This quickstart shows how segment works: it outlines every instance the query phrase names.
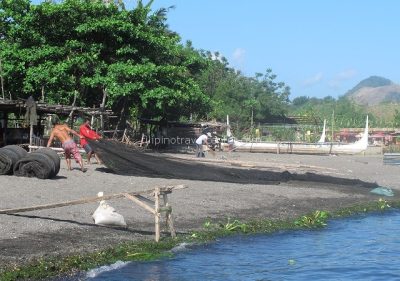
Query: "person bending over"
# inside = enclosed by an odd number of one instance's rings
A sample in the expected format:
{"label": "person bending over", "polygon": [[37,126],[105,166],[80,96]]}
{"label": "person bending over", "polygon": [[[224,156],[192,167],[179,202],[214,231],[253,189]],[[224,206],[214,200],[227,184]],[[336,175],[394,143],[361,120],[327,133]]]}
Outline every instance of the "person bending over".
{"label": "person bending over", "polygon": [[80,166],[82,172],[86,172],[87,169],[84,168],[82,158],[79,152],[78,148],[76,144],[69,134],[77,135],[80,139],[81,137],[79,134],[64,124],[59,124],[59,119],[55,117],[52,121],[53,128],[51,132],[49,140],[48,139],[47,147],[50,147],[54,139],[58,139],[62,144],[63,149],[65,154],[65,158],[67,163],[68,170],[72,170],[71,165],[71,154],[73,155],[75,160]]}
{"label": "person bending over", "polygon": [[94,130],[91,129],[90,125],[90,121],[86,118],[85,121],[80,127],[80,135],[84,137],[85,138],[80,138],[80,143],[81,145],[84,149],[87,154],[87,163],[90,164],[90,160],[93,154],[96,159],[98,163],[98,164],[102,164],[102,161],[100,160],[95,152],[87,141],[86,139],[96,140],[101,138],[101,136],[97,134]]}
{"label": "person bending over", "polygon": [[208,137],[211,137],[211,133],[204,134],[204,133],[199,137],[197,138],[196,143],[197,148],[196,151],[196,157],[205,157],[203,146],[203,144],[206,145],[208,145]]}

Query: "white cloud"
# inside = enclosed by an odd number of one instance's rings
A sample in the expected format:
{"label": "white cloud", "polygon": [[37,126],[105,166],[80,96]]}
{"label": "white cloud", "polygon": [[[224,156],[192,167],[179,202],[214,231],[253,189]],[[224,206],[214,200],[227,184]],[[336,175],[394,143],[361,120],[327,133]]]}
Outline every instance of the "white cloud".
{"label": "white cloud", "polygon": [[337,79],[340,80],[346,80],[354,78],[357,74],[357,71],[354,69],[349,69],[345,70],[341,72],[339,72],[336,76]]}
{"label": "white cloud", "polygon": [[354,69],[346,69],[336,74],[333,79],[331,79],[328,83],[329,87],[330,87],[336,90],[340,89],[342,82],[352,79],[357,75],[357,71]]}
{"label": "white cloud", "polygon": [[309,87],[314,85],[322,81],[323,77],[323,73],[320,72],[309,78],[303,81],[302,84],[305,87]]}
{"label": "white cloud", "polygon": [[211,59],[214,60],[220,60],[218,61],[222,62],[222,55],[218,52],[213,52],[211,55]]}
{"label": "white cloud", "polygon": [[340,81],[336,80],[332,80],[328,82],[328,85],[331,89],[338,90],[340,89],[340,83],[341,85]]}
{"label": "white cloud", "polygon": [[233,53],[233,59],[234,63],[242,64],[243,63],[245,59],[245,55],[246,51],[244,49],[240,48],[236,48]]}

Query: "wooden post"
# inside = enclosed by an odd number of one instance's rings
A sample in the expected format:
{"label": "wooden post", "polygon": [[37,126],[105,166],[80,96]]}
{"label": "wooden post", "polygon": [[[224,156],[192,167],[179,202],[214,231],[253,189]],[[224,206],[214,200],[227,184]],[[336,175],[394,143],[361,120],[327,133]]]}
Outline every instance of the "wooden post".
{"label": "wooden post", "polygon": [[8,128],[7,130],[8,126],[8,113],[6,112],[4,112],[4,123],[3,138],[3,142],[4,146],[7,145],[7,137],[6,139]]}
{"label": "wooden post", "polygon": [[144,140],[144,136],[145,136],[142,132],[141,142],[140,140],[140,145],[138,146],[142,147]]}
{"label": "wooden post", "polygon": [[29,146],[29,152],[33,151],[32,150],[31,148],[33,144],[33,125],[30,121],[31,125],[30,123],[30,131]]}
{"label": "wooden post", "polygon": [[169,204],[167,194],[164,193],[163,196],[164,205],[167,210],[166,213],[166,223],[168,228],[169,228],[171,235],[172,238],[175,238],[176,236],[175,228],[174,227],[172,214],[172,210]]}
{"label": "wooden post", "polygon": [[160,196],[160,188],[157,187],[154,192],[155,202],[155,241],[158,242],[160,238],[160,202],[159,204]]}

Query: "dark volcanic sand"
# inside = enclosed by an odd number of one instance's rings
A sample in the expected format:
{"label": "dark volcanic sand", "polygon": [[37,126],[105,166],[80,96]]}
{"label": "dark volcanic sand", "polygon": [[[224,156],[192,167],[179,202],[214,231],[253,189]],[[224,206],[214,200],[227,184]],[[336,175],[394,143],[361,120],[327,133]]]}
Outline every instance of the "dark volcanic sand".
{"label": "dark volcanic sand", "polygon": [[[107,173],[105,169],[98,165],[88,166],[88,173],[79,172],[77,164],[74,171],[67,172],[64,159],[58,178],[51,180],[42,180],[34,178],[20,178],[12,176],[0,176],[0,209],[16,208],[53,203],[96,196],[99,191],[109,194],[150,189],[156,186],[186,184],[189,188],[173,192],[170,198],[175,218],[175,226],[178,232],[184,232],[201,227],[206,218],[225,220],[227,217],[243,219],[260,218],[292,218],[317,209],[332,210],[363,202],[378,200],[379,196],[368,193],[372,188],[371,184],[357,184],[343,185],[342,179],[358,179],[362,181],[392,188],[395,193],[394,199],[400,199],[400,167],[383,165],[381,155],[373,156],[324,156],[242,153],[217,153],[215,157],[210,156],[206,159],[221,167],[231,167],[249,169],[252,165],[270,172],[279,173],[287,171],[302,180],[293,180],[269,184],[244,184],[209,181],[199,181],[123,176]],[[35,257],[63,255],[73,253],[98,250],[123,241],[153,238],[154,225],[152,216],[129,201],[123,198],[110,200],[110,205],[123,215],[128,225],[127,229],[106,228],[94,225],[91,215],[99,203],[91,203],[46,210],[34,211],[12,215],[0,215],[0,266],[17,263],[23,263]],[[197,161],[192,155],[179,155],[182,157]],[[307,181],[305,177],[306,173],[312,173],[311,181]],[[318,181],[318,175],[324,175],[323,182]],[[327,183],[326,178],[331,179],[332,183]]]}

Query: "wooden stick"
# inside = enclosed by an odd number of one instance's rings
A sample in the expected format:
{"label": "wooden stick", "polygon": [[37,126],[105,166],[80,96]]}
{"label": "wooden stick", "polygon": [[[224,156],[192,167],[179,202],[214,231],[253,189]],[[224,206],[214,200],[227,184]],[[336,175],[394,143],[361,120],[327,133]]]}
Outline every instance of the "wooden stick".
{"label": "wooden stick", "polygon": [[62,202],[60,203],[50,204],[40,205],[29,207],[22,208],[8,209],[0,210],[0,214],[8,214],[25,212],[37,210],[49,209],[67,206],[77,205],[82,204],[94,202],[115,198],[121,197],[124,195],[122,194],[115,194],[111,195],[100,197],[87,198],[78,200]]}
{"label": "wooden stick", "polygon": [[[151,200],[147,198],[140,195],[136,195],[135,197],[141,201],[145,203],[147,203],[147,205],[152,206],[154,206],[154,201]],[[162,193],[164,192],[159,192]]]}
{"label": "wooden stick", "polygon": [[156,188],[154,193],[155,201],[155,241],[158,242],[160,238],[160,215],[159,210],[160,204],[159,206],[160,193],[160,189],[158,188]]}
{"label": "wooden stick", "polygon": [[[126,193],[128,192],[107,195],[100,197],[85,198],[83,199],[69,201],[51,204],[39,205],[30,207],[7,209],[0,210],[0,214],[9,214],[25,212],[37,210],[49,209],[61,207],[68,206],[83,204],[100,201],[103,200],[107,200],[117,198],[125,197],[125,193],[133,196],[143,194],[152,194],[155,190],[143,190],[135,192]],[[165,187],[158,187],[159,190],[174,190],[175,186],[167,186]],[[177,185],[176,189],[181,189],[187,187],[184,185]]]}
{"label": "wooden stick", "polygon": [[166,213],[166,219],[167,227],[169,228],[171,235],[172,238],[175,238],[176,236],[176,234],[173,221],[172,213],[172,209],[169,204],[167,194],[163,194],[163,196],[164,204],[166,208],[170,208]]}
{"label": "wooden stick", "polygon": [[156,215],[156,211],[145,203],[143,202],[135,196],[127,193],[125,193],[124,196],[128,199],[132,201],[143,208],[147,210],[153,214]]}
{"label": "wooden stick", "polygon": [[168,201],[167,194],[162,194],[164,206],[162,209],[164,209],[166,214],[165,213],[166,217],[165,216],[166,220],[166,228],[170,228],[169,227],[168,215],[169,211],[172,211],[172,209],[168,209],[169,206]]}
{"label": "wooden stick", "polygon": [[[45,146],[41,146],[29,145],[28,147],[30,151],[42,148],[46,147]],[[57,152],[64,152],[64,149],[63,148],[53,147],[49,147],[53,150]],[[83,149],[79,149],[77,150],[81,153],[85,153],[85,150]]]}
{"label": "wooden stick", "polygon": [[30,127],[30,131],[29,146],[29,152],[33,151],[31,149],[33,142],[33,125],[31,122]]}

